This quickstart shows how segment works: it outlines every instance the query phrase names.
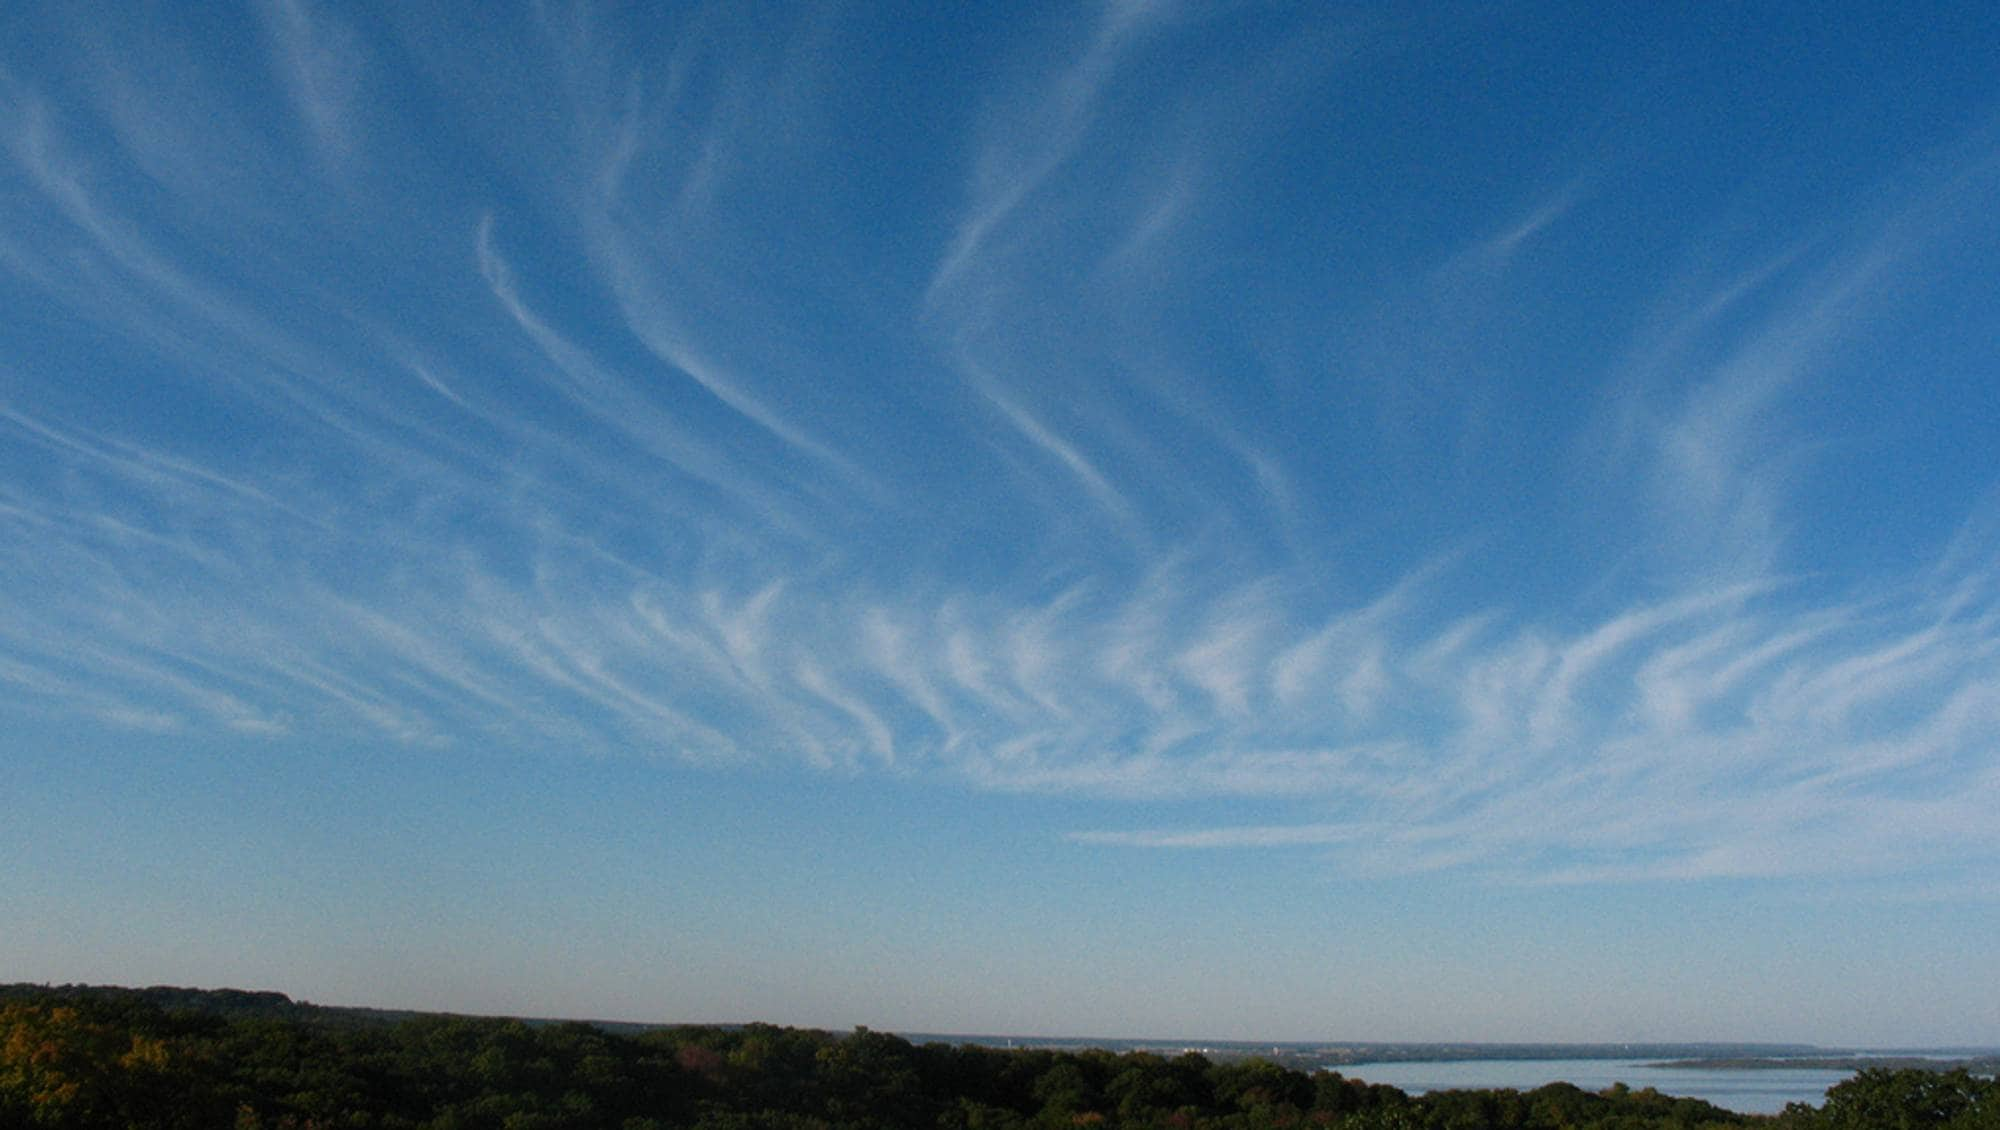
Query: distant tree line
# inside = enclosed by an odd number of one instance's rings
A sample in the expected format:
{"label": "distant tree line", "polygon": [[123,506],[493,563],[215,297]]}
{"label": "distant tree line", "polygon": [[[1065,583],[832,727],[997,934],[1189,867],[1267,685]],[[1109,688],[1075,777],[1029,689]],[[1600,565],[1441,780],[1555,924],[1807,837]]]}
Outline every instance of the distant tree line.
{"label": "distant tree line", "polygon": [[13,985],[0,990],[0,1130],[51,1128],[490,1130],[1317,1130],[1645,1130],[1759,1126],[1791,1130],[2000,1130],[2000,1085],[1963,1071],[1870,1070],[1835,1088],[1821,1108],[1796,1104],[1779,1116],[1744,1116],[1695,1100],[1617,1086],[1600,1094],[1557,1083],[1532,1090],[1453,1091],[1414,1096],[1328,1071],[1302,1072],[1256,1058],[1215,1062],[1201,1055],[922,1044],[861,1028],[845,1035],[764,1025],[611,1031],[595,1025],[421,1015],[398,1018],[297,1005],[275,994],[172,1001],[131,990],[47,990]]}

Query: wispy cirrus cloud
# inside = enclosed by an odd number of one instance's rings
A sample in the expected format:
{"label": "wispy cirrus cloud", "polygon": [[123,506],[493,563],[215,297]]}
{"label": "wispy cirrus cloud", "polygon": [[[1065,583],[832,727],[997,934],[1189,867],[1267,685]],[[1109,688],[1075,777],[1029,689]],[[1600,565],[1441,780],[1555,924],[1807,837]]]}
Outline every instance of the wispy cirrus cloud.
{"label": "wispy cirrus cloud", "polygon": [[1091,130],[1095,104],[1133,41],[1166,5],[1106,4],[1082,45],[1030,102],[1027,114],[1012,114],[987,126],[989,135],[974,158],[968,205],[932,276],[926,295],[928,304],[938,304],[991,248],[997,233],[1067,161]]}
{"label": "wispy cirrus cloud", "polygon": [[[1103,847],[1318,851],[1354,873],[1468,870],[1533,883],[1891,871],[1990,858],[2000,626],[1990,513],[1878,576],[1852,578],[1797,553],[1801,483],[1825,444],[1800,406],[1851,362],[1856,338],[1991,193],[1992,161],[1972,145],[1846,218],[1793,224],[1767,242],[1694,231],[1690,267],[1606,300],[1614,329],[1581,351],[1536,326],[1572,229],[1622,215],[1618,177],[1599,169],[1419,237],[1374,232],[1322,181],[1265,210],[1272,175],[1244,134],[1339,154],[1367,140],[1249,60],[1191,92],[1165,79],[1202,60],[1203,20],[1170,6],[1116,6],[993,57],[1048,59],[997,90],[977,67],[947,67],[976,130],[924,148],[893,176],[869,167],[871,132],[836,114],[877,89],[842,81],[856,39],[832,13],[761,33],[718,10],[655,40],[606,33],[594,9],[550,7],[445,44],[291,0],[261,9],[269,66],[290,101],[279,125],[225,69],[190,66],[177,80],[201,122],[139,97],[136,34],[75,47],[82,83],[9,59],[0,284],[23,312],[0,332],[0,702],[138,731],[328,734],[428,748],[493,742],[916,778],[1106,803],[1075,842]],[[265,178],[173,159],[182,137],[298,184],[339,176],[341,207],[281,216]],[[370,92],[389,58],[413,61],[447,131]],[[1131,800],[1198,807],[1223,800],[1230,814],[1131,828]],[[402,132],[438,142],[393,168],[377,157]],[[1293,55],[1278,61],[1322,76],[1349,63]]]}
{"label": "wispy cirrus cloud", "polygon": [[[1978,730],[1992,721],[1995,638],[1988,613],[1936,622],[1936,608],[1920,594],[1802,610],[1775,593],[1737,590],[1629,612],[1563,639],[1525,628],[1458,649],[1444,666],[1416,662],[1427,642],[1394,648],[1387,667],[1398,698],[1436,703],[1422,719],[1431,736],[1397,743],[1395,760],[1350,763],[1347,778],[1314,792],[1321,807],[1367,815],[1299,824],[1080,833],[1080,842],[1152,847],[1325,846],[1358,868],[1390,864],[1425,870],[1433,844],[1457,843],[1486,868],[1545,880],[1762,875],[1894,868],[1936,851],[1993,853],[2000,840],[1956,814],[1994,799],[1989,745]],[[1905,821],[1896,835],[1865,809],[1890,797]],[[1430,775],[1434,787],[1398,795],[1391,789]]]}
{"label": "wispy cirrus cloud", "polygon": [[1981,238],[1966,221],[1966,208],[1992,191],[1997,167],[1974,139],[1991,137],[1991,125],[1982,125],[1949,146],[1914,161],[1893,193],[1744,264],[1734,255],[1669,289],[1618,371],[1606,383],[1610,405],[1598,427],[1583,432],[1585,445],[1595,450],[1594,473],[1617,473],[1604,460],[1624,461],[1645,476],[1646,505],[1664,537],[1651,551],[1656,562],[1715,576],[1757,577],[1781,569],[1788,546],[1789,505],[1830,444],[1799,423],[1795,409],[1821,386],[1842,381],[1843,354],[1879,324],[1894,321],[1905,284],[1925,278],[1957,238]]}
{"label": "wispy cirrus cloud", "polygon": [[362,54],[353,34],[332,12],[316,11],[312,0],[264,0],[260,10],[270,39],[274,68],[303,123],[319,160],[336,169],[351,161],[360,142],[356,122],[363,69]]}

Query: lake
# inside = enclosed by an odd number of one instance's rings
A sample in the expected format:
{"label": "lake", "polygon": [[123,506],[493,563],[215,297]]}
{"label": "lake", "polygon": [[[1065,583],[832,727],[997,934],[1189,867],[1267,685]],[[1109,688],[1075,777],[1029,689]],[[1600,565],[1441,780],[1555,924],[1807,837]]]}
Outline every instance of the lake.
{"label": "lake", "polygon": [[1696,1098],[1739,1113],[1777,1113],[1790,1101],[1821,1105],[1827,1089],[1849,1077],[1850,1071],[1812,1068],[1728,1068],[1708,1069],[1647,1067],[1645,1061],[1602,1059],[1520,1060],[1497,1059],[1431,1062],[1410,1061],[1335,1065],[1329,1068],[1347,1077],[1394,1086],[1410,1094],[1453,1089],[1512,1089],[1525,1092],[1558,1080],[1595,1093],[1621,1081],[1636,1091],[1650,1086],[1667,1095]]}

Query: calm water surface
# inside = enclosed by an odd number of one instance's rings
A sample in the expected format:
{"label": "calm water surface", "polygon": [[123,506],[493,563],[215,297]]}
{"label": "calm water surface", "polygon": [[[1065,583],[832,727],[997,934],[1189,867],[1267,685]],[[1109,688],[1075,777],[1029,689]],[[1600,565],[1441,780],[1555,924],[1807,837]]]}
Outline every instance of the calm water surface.
{"label": "calm water surface", "polygon": [[1648,1067],[1644,1061],[1593,1059],[1569,1060],[1484,1060],[1437,1062],[1404,1062],[1340,1065],[1330,1068],[1347,1077],[1394,1086],[1411,1094],[1450,1089],[1511,1089],[1526,1091],[1560,1080],[1594,1093],[1622,1081],[1634,1090],[1650,1087],[1668,1095],[1702,1099],[1717,1106],[1743,1113],[1778,1113],[1789,1101],[1820,1105],[1828,1088],[1848,1078],[1850,1072],[1824,1069],[1705,1069]]}

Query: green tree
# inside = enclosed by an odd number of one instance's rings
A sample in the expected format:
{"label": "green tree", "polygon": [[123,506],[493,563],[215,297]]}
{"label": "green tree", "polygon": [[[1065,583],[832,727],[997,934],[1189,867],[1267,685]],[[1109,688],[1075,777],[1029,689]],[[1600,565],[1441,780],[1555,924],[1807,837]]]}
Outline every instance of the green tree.
{"label": "green tree", "polygon": [[1975,1078],[1963,1069],[1943,1071],[1865,1069],[1830,1090],[1821,1112],[1821,1125],[1828,1130],[1927,1130],[1938,1126],[1957,1130],[1991,1126],[1999,1113],[1995,1080]]}

